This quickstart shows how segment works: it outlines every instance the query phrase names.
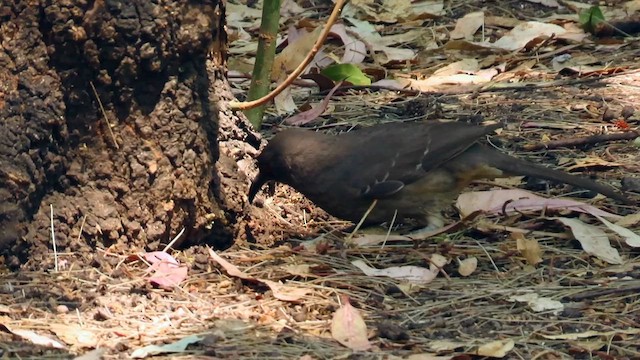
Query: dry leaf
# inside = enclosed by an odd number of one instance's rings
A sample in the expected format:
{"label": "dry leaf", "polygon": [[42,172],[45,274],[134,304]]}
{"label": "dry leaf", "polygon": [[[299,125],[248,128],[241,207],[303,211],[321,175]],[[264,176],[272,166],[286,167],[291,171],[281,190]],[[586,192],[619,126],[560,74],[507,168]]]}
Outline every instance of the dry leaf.
{"label": "dry leaf", "polygon": [[334,339],[343,345],[353,350],[360,351],[364,351],[371,348],[367,335],[367,328],[365,323],[358,310],[353,307],[349,302],[348,297],[343,297],[343,305],[334,313],[331,325],[331,334]]}
{"label": "dry leaf", "polygon": [[69,345],[76,346],[82,348],[92,348],[97,346],[98,342],[98,338],[94,333],[77,326],[72,325],[56,324],[54,323],[49,325],[51,330],[55,333],[57,337]]}
{"label": "dry leaf", "polygon": [[383,276],[405,281],[421,284],[428,284],[435,278],[440,270],[436,268],[432,269],[428,269],[416,266],[407,266],[391,267],[383,269],[378,269],[370,267],[361,260],[355,260],[350,262],[368,276]]}
{"label": "dry leaf", "polygon": [[285,301],[297,301],[303,298],[313,290],[309,288],[294,287],[282,284],[282,283],[264,279],[256,279],[256,280],[265,284],[271,289],[274,297],[280,300]]}
{"label": "dry leaf", "polygon": [[374,245],[386,242],[399,241],[412,241],[411,237],[399,235],[374,234],[358,234],[351,238],[349,242],[361,246],[365,246]]}
{"label": "dry leaf", "polygon": [[509,301],[521,302],[525,302],[534,312],[553,311],[554,314],[558,314],[564,310],[564,304],[559,301],[544,297],[540,297],[537,293],[529,293],[527,294],[510,296]]}
{"label": "dry leaf", "polygon": [[280,300],[287,301],[298,301],[309,293],[312,289],[307,289],[290,286],[273,281],[264,279],[255,278],[241,271],[234,265],[230,263],[218,255],[210,248],[208,248],[209,253],[213,260],[222,266],[229,275],[243,279],[260,282],[268,286],[272,291],[274,297]]}
{"label": "dry leaf", "polygon": [[303,32],[291,42],[275,57],[273,65],[271,77],[272,81],[278,81],[283,78],[284,78],[290,73],[301,63],[312,48],[320,34],[322,28],[318,27],[311,32],[307,32],[303,29],[299,30]]}
{"label": "dry leaf", "polygon": [[477,350],[477,355],[501,358],[505,356],[510,351],[513,349],[515,344],[513,340],[509,339],[505,340],[497,340],[486,344],[481,346]]}
{"label": "dry leaf", "polygon": [[221,257],[214,251],[210,248],[208,248],[209,253],[213,260],[217,263],[224,268],[228,275],[239,278],[247,280],[253,280],[253,277],[250,276],[243,272],[234,265],[230,263]]}
{"label": "dry leaf", "polygon": [[367,54],[366,45],[361,41],[351,36],[347,33],[346,28],[343,24],[334,24],[331,29],[331,34],[338,36],[344,45],[344,53],[340,63],[358,64],[363,62]]}
{"label": "dry leaf", "polygon": [[2,317],[0,320],[0,331],[8,332],[30,342],[35,345],[60,349],[66,349],[65,345],[57,341],[29,330],[15,329],[10,328],[4,323],[12,321],[6,317]]}
{"label": "dry leaf", "polygon": [[548,7],[552,7],[556,8],[560,7],[560,4],[555,0],[526,0],[532,3],[537,3]]}
{"label": "dry leaf", "polygon": [[446,76],[455,75],[463,73],[471,73],[480,70],[479,64],[477,60],[472,58],[468,59],[465,59],[452,63],[437,70],[432,75],[442,76]]}
{"label": "dry leaf", "polygon": [[376,22],[389,23],[396,23],[402,20],[408,20],[434,18],[444,13],[444,5],[442,0],[423,0],[419,1],[403,0],[352,0],[345,5],[342,12],[344,17],[351,17],[362,18]]}
{"label": "dry leaf", "polygon": [[511,233],[511,237],[517,240],[516,241],[517,249],[520,253],[525,259],[529,265],[535,265],[543,261],[542,256],[541,258],[542,251],[538,242],[536,239],[527,239],[524,234],[520,233]]}
{"label": "dry leaf", "polygon": [[626,329],[615,329],[617,330],[598,332],[600,331],[588,331],[580,333],[570,333],[554,335],[550,335],[540,334],[544,338],[552,340],[573,340],[585,338],[598,336],[599,337],[605,337],[618,336],[621,334],[633,335],[640,334],[640,328],[628,328]]}
{"label": "dry leaf", "polygon": [[447,340],[435,340],[428,343],[429,349],[439,352],[451,351],[455,351],[457,349],[464,348],[469,344],[462,342]]}
{"label": "dry leaf", "polygon": [[639,213],[631,214],[624,216],[615,222],[615,224],[624,227],[628,227],[635,226],[639,224],[640,224],[640,211]]}
{"label": "dry leaf", "polygon": [[426,353],[419,353],[417,354],[412,354],[406,357],[399,358],[399,359],[406,360],[451,360],[457,357],[453,356],[454,355],[448,356],[442,356],[434,354]]}
{"label": "dry leaf", "polygon": [[521,21],[517,19],[511,17],[493,16],[486,16],[484,20],[485,24],[485,26],[495,26],[507,28],[512,28],[518,25]]}
{"label": "dry leaf", "polygon": [[107,350],[106,348],[98,348],[91,351],[87,352],[82,355],[76,357],[72,360],[98,360],[103,359],[103,357]]}
{"label": "dry leaf", "polygon": [[564,28],[557,25],[533,21],[520,23],[504,36],[492,44],[493,47],[509,51],[515,51],[523,48],[531,41],[541,37],[549,37],[553,35],[559,36],[567,32]]}
{"label": "dry leaf", "polygon": [[481,12],[475,12],[469,13],[457,20],[456,25],[450,36],[451,39],[464,39],[471,40],[476,31],[481,28],[484,24],[484,12],[480,11]]}
{"label": "dry leaf", "polygon": [[504,210],[506,213],[549,210],[568,210],[586,213],[599,216],[616,219],[621,216],[612,214],[585,203],[574,200],[566,199],[548,199],[522,189],[509,189],[507,190],[499,190],[468,192],[460,195],[457,200],[456,205],[463,217],[477,211],[483,211],[492,214],[502,214]]}
{"label": "dry leaf", "polygon": [[311,273],[310,266],[309,264],[289,264],[282,267],[283,270],[292,275],[303,277],[306,277],[312,275]]}
{"label": "dry leaf", "polygon": [[430,258],[430,260],[431,264],[438,268],[442,268],[443,267],[450,262],[449,261],[448,259],[442,255],[438,254],[433,254]]}
{"label": "dry leaf", "polygon": [[[575,159],[575,165],[570,166],[565,170],[570,171],[578,169],[583,169],[593,167],[617,167],[622,166],[622,164],[608,161],[598,157],[589,157],[581,159]],[[587,71],[583,69],[576,71],[583,73]],[[593,71],[592,68],[589,72]]]}
{"label": "dry leaf", "polygon": [[182,265],[171,255],[163,251],[155,251],[157,252],[152,252],[140,254],[139,257],[143,258],[151,264],[150,270],[152,271],[152,275],[148,279],[151,283],[166,289],[171,289],[180,284],[188,276],[188,270],[187,266]]}
{"label": "dry leaf", "polygon": [[570,228],[575,239],[579,241],[583,249],[588,254],[596,257],[611,264],[622,264],[622,259],[617,250],[611,246],[607,234],[603,232],[600,228],[584,223],[578,219],[558,217],[552,219],[554,219],[559,221]]}
{"label": "dry leaf", "polygon": [[[291,92],[291,87],[287,87],[274,98],[274,104],[276,111],[277,115],[283,115],[290,114],[294,112],[298,109],[297,105],[296,105]],[[279,79],[280,82],[284,79]]]}
{"label": "dry leaf", "polygon": [[453,89],[457,91],[461,91],[476,88],[491,81],[498,73],[497,68],[481,69],[473,74],[457,74],[441,76],[435,75],[423,80],[407,79],[411,89],[423,91],[443,91]]}
{"label": "dry leaf", "polygon": [[130,356],[133,358],[144,358],[153,355],[168,353],[181,353],[186,351],[187,346],[202,341],[205,337],[202,335],[192,335],[181,339],[175,342],[162,345],[152,345],[146,346],[142,348],[136,349]]}
{"label": "dry leaf", "polygon": [[478,262],[476,257],[470,257],[461,261],[459,260],[458,272],[461,276],[465,277],[471,275],[477,268],[477,266]]}
{"label": "dry leaf", "polygon": [[390,47],[384,44],[384,40],[373,25],[365,21],[359,20],[355,18],[348,18],[348,21],[355,26],[348,28],[354,33],[366,44],[370,51],[370,54],[377,64],[383,65],[391,61],[405,61],[413,59],[417,55],[415,51],[411,49]]}
{"label": "dry leaf", "polygon": [[314,120],[324,113],[328,106],[331,98],[335,92],[344,82],[340,82],[336,84],[324,98],[320,104],[316,104],[310,109],[306,111],[301,112],[290,117],[285,119],[285,123],[292,125],[303,125],[313,121]]}
{"label": "dry leaf", "polygon": [[632,247],[640,247],[640,236],[632,231],[617,224],[614,224],[601,217],[596,215],[597,218],[611,230],[615,232],[619,235],[625,239],[626,244]]}

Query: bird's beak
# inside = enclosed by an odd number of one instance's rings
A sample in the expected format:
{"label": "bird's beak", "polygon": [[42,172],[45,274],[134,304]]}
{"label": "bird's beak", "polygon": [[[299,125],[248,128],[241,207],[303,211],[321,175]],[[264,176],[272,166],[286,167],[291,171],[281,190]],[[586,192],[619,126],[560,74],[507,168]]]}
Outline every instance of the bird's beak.
{"label": "bird's beak", "polygon": [[254,179],[251,185],[249,190],[248,199],[250,204],[252,203],[256,195],[264,184],[269,180],[262,172],[259,172],[257,176]]}

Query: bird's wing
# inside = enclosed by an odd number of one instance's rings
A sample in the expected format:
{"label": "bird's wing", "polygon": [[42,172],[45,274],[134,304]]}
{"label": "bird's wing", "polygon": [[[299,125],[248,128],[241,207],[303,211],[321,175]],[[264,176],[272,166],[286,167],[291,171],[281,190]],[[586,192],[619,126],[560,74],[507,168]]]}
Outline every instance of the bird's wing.
{"label": "bird's wing", "polygon": [[350,179],[351,186],[359,189],[362,196],[373,199],[386,197],[398,192],[405,186],[423,177],[466,150],[481,137],[493,131],[498,126],[491,126],[487,127],[455,122],[426,124],[422,123],[389,124],[355,131],[351,138],[353,148],[350,153],[354,155],[348,161],[344,161],[341,171],[347,173],[342,179]]}

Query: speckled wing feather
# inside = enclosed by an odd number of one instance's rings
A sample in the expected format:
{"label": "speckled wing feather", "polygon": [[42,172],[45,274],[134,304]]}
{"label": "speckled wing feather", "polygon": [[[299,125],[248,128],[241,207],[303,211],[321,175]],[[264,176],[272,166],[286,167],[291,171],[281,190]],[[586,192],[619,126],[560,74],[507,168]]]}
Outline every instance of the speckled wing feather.
{"label": "speckled wing feather", "polygon": [[[373,199],[383,198],[395,194],[405,186],[416,181],[472,146],[478,139],[494,130],[498,126],[481,127],[464,123],[451,122],[427,124],[423,123],[387,124],[366,128],[342,135],[351,148],[350,155],[335,171],[342,174],[341,179],[348,179],[351,186],[359,189],[363,197]],[[394,126],[403,126],[403,136],[391,136]]]}

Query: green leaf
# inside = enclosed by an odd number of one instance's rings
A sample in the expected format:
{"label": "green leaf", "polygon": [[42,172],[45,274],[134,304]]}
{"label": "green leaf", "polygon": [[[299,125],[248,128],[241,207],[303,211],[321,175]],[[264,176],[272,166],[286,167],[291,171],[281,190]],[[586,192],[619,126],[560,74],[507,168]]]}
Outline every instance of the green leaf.
{"label": "green leaf", "polygon": [[352,64],[335,64],[323,69],[320,73],[325,76],[336,82],[341,81],[347,81],[354,85],[371,85],[371,79],[364,74],[358,67]]}
{"label": "green leaf", "polygon": [[588,9],[582,11],[579,16],[579,21],[582,27],[587,31],[592,32],[599,23],[605,21],[604,16],[602,12],[598,6],[593,6]]}

